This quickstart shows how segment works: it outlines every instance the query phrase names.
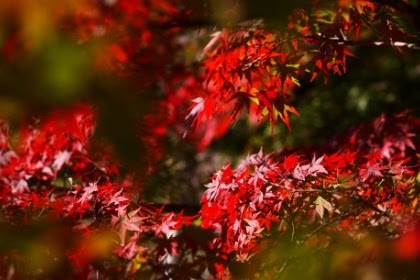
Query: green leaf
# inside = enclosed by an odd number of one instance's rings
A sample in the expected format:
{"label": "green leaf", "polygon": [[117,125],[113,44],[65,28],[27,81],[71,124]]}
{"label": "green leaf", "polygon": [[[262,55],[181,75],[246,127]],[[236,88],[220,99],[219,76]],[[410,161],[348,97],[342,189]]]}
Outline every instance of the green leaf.
{"label": "green leaf", "polygon": [[286,67],[292,68],[299,69],[300,65],[301,64],[286,64]]}
{"label": "green leaf", "polygon": [[344,177],[337,176],[337,184],[334,184],[334,188],[338,187],[349,188],[354,187],[358,185],[357,182],[351,181],[355,176],[355,174],[352,174],[348,176],[342,176]]}
{"label": "green leaf", "polygon": [[274,105],[272,106],[273,108],[273,116],[276,121],[277,119],[278,118],[276,117],[281,116],[280,113]]}
{"label": "green leaf", "polygon": [[263,117],[267,115],[269,112],[267,108],[268,107],[264,107],[263,112],[262,110],[262,115]]}
{"label": "green leaf", "polygon": [[340,183],[345,183],[349,181],[357,175],[355,174],[351,174],[351,175],[340,177],[341,176],[337,176],[337,182]]}
{"label": "green leaf", "polygon": [[193,225],[197,227],[200,227],[202,223],[202,220],[198,218],[193,221]]}
{"label": "green leaf", "polygon": [[258,106],[259,104],[259,99],[256,97],[250,97],[249,99],[253,102],[257,104]]}
{"label": "green leaf", "polygon": [[296,77],[291,76],[291,78],[292,82],[296,84],[297,86],[301,87],[301,86],[298,79],[294,78]]}

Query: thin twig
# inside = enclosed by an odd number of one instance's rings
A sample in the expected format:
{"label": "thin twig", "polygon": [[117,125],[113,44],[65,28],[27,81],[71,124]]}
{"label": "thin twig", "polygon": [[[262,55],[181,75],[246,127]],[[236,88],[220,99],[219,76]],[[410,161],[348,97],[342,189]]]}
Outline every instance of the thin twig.
{"label": "thin twig", "polygon": [[283,272],[288,265],[291,259],[292,258],[287,258],[280,268],[277,272],[274,278],[276,280],[280,279],[280,277]]}
{"label": "thin twig", "polygon": [[326,227],[345,218],[357,210],[358,210],[362,209],[359,207],[354,209],[353,209],[346,213],[328,222],[321,225],[314,230],[310,233],[303,239],[298,242],[300,244],[301,244],[308,240],[317,233]]}

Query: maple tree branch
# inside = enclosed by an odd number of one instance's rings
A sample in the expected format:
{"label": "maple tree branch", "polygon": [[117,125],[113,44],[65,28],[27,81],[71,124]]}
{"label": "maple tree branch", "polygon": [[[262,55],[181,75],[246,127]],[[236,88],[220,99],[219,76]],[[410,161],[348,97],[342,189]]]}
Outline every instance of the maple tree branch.
{"label": "maple tree branch", "polygon": [[[301,189],[296,189],[281,185],[274,183],[270,183],[270,185],[280,188],[285,189],[291,192],[299,192],[304,193],[304,192],[323,193],[327,193],[343,195],[341,194],[343,193],[336,190],[320,189],[309,188]],[[299,179],[294,178],[290,178],[291,180],[295,180],[300,181]],[[344,190],[353,190],[350,188],[346,189]]]}
{"label": "maple tree branch", "polygon": [[[321,192],[334,194],[343,195],[343,193],[335,190],[319,189],[308,188],[306,189],[294,189],[289,187],[283,186],[276,184],[271,183],[270,185],[271,185],[288,190],[292,192],[308,192],[321,193]],[[355,193],[357,201],[360,201],[364,205],[378,213],[388,218],[392,218],[389,214],[388,212],[381,210],[374,205],[363,199],[359,194]],[[342,191],[352,190],[351,188],[347,188],[349,189],[345,189]]]}
{"label": "maple tree branch", "polygon": [[362,202],[362,204],[366,206],[372,210],[373,210],[381,215],[391,219],[392,218],[389,214],[388,212],[381,210],[374,205],[365,200],[357,193],[355,193],[356,197],[356,200]]}
{"label": "maple tree branch", "polygon": [[[354,212],[361,209],[360,207],[353,209],[334,219],[317,227],[304,238],[301,240],[296,241],[296,242],[295,246],[303,244],[304,242],[308,240],[317,233],[323,229],[331,225],[336,222],[344,219]],[[275,279],[280,279],[281,274],[283,273],[286,268],[294,258],[295,257],[288,257],[283,263],[277,272],[274,278]]]}
{"label": "maple tree branch", "polygon": [[315,35],[308,35],[302,36],[306,39],[317,41],[326,42],[333,42],[339,45],[358,46],[388,46],[402,48],[412,49],[416,50],[420,50],[420,45],[413,43],[401,41],[390,42],[382,41],[362,41],[348,40],[337,36],[333,37],[328,37],[320,33],[319,33]]}
{"label": "maple tree branch", "polygon": [[307,235],[304,239],[298,241],[297,244],[302,244],[306,241],[308,240],[317,233],[323,229],[329,226],[334,223],[344,219],[345,218],[346,218],[351,214],[356,211],[362,209],[359,207],[354,209],[353,209],[332,220],[319,226],[314,230]]}
{"label": "maple tree branch", "polygon": [[[336,190],[350,191],[348,190],[356,190],[361,185],[358,185],[352,188],[347,188],[343,189],[339,188],[333,190],[323,189],[308,188],[302,189],[296,189],[288,187],[278,184],[274,183],[270,183],[270,185],[280,188],[282,188],[292,192],[319,192],[335,194],[342,195],[342,193]],[[282,179],[287,180],[297,181],[298,182],[305,183],[309,182],[305,179],[301,179],[293,177],[286,177],[280,174],[277,175]],[[265,159],[260,157],[261,156],[257,156],[257,157],[265,167],[275,172],[269,164],[268,165]]]}

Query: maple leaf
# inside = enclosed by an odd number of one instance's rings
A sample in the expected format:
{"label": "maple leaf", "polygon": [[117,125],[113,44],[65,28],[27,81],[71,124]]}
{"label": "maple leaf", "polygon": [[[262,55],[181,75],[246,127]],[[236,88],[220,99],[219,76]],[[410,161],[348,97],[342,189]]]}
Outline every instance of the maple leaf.
{"label": "maple leaf", "polygon": [[248,235],[254,235],[254,233],[259,234],[263,231],[263,227],[262,229],[261,227],[257,219],[256,219],[259,214],[260,213],[257,213],[253,215],[252,219],[244,219],[244,221],[249,225],[245,226],[245,229]]}
{"label": "maple leaf", "polygon": [[120,189],[118,192],[114,193],[112,197],[109,199],[108,206],[112,204],[119,205],[120,205],[121,202],[125,202],[128,201],[128,198],[123,195],[122,196],[123,189]]}
{"label": "maple leaf", "polygon": [[[125,244],[126,236],[128,231],[137,233],[141,232],[140,223],[141,225],[142,221],[146,220],[150,217],[143,217],[138,215],[139,209],[136,209],[125,215],[120,225],[118,234],[120,239],[121,244]],[[114,219],[114,222],[117,223],[119,221]]]}
{"label": "maple leaf", "polygon": [[[223,34],[224,33],[222,31],[218,31],[214,33],[209,36],[213,38],[209,41],[209,42],[203,49],[201,55],[202,58],[216,43],[217,43]],[[225,31],[224,32],[228,32],[226,31]]]}
{"label": "maple leaf", "polygon": [[20,194],[25,192],[29,192],[30,191],[28,185],[27,181],[23,179],[18,180],[20,181],[13,181],[12,186],[12,193],[15,194]]}
{"label": "maple leaf", "polygon": [[333,211],[333,207],[330,202],[329,202],[320,196],[319,195],[315,201],[316,209],[316,211],[317,213],[322,220],[324,216],[324,209],[328,211],[328,212],[332,212]]}
{"label": "maple leaf", "polygon": [[147,250],[147,249],[141,246],[137,245],[138,239],[139,241],[140,235],[136,232],[133,236],[132,235],[127,243],[127,244],[121,246],[114,250],[120,257],[128,259],[132,259],[140,252]]}
{"label": "maple leaf", "polygon": [[94,193],[98,191],[97,184],[98,183],[89,183],[89,185],[87,187],[83,188],[83,193],[81,197],[77,202],[81,204],[83,204],[88,201],[92,199]]}
{"label": "maple leaf", "polygon": [[316,159],[314,155],[312,161],[310,164],[302,165],[297,165],[294,170],[293,173],[293,177],[299,180],[305,181],[308,176],[317,176],[319,172],[320,173],[328,174],[327,170],[320,164],[323,160],[324,156],[319,157],[321,158]]}
{"label": "maple leaf", "polygon": [[9,163],[12,158],[16,158],[18,157],[16,153],[14,151],[10,150],[6,151],[1,151],[0,149],[0,166],[9,164]]}
{"label": "maple leaf", "polygon": [[196,125],[197,128],[202,121],[203,117],[204,117],[202,112],[204,111],[206,102],[204,98],[199,97],[192,100],[195,104],[191,105],[190,109],[189,107],[190,112],[189,113],[185,118],[188,124],[191,124],[191,126]]}
{"label": "maple leaf", "polygon": [[373,164],[370,162],[369,161],[366,165],[366,168],[360,169],[359,173],[363,182],[367,181],[369,178],[374,177],[383,177],[382,170],[384,170],[388,168],[386,166],[382,166],[380,162]]}
{"label": "maple leaf", "polygon": [[65,150],[66,151],[61,151],[57,154],[54,157],[54,161],[52,165],[53,168],[56,172],[61,169],[61,167],[69,161],[72,155],[72,152],[67,151]]}
{"label": "maple leaf", "polygon": [[290,132],[291,130],[291,129],[289,117],[288,112],[295,114],[296,116],[300,116],[300,115],[297,110],[293,107],[288,105],[284,105],[283,112],[279,112],[279,115],[284,124],[286,125]]}
{"label": "maple leaf", "polygon": [[[182,222],[182,221],[179,217],[175,217],[174,213],[171,213],[161,218],[161,224],[157,226],[155,230],[155,234],[163,233],[165,234],[167,238],[169,238],[175,235],[177,229],[181,226]],[[178,216],[182,215],[181,212]]]}
{"label": "maple leaf", "polygon": [[324,156],[322,156],[317,159],[316,158],[314,154],[312,161],[308,170],[308,175],[318,176],[316,175],[319,173],[321,173],[328,174],[327,170],[320,164],[323,160],[324,158]]}

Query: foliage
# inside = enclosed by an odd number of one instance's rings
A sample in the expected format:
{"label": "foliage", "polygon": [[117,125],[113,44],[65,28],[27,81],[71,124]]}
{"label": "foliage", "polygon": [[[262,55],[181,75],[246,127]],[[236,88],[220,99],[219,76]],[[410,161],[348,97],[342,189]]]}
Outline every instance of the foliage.
{"label": "foliage", "polygon": [[[328,139],[324,143],[311,137],[322,119],[305,119],[305,113],[329,107],[323,114],[332,114],[348,105],[317,92],[347,86],[342,82],[349,69],[353,88],[364,78],[351,73],[351,64],[366,63],[366,71],[373,72],[375,57],[362,57],[364,47],[372,48],[386,72],[386,58],[409,56],[415,62],[420,25],[416,16],[420,6],[406,1],[299,1],[283,23],[271,22],[269,18],[241,18],[239,11],[252,6],[251,1],[240,1],[222,14],[217,1],[204,2],[204,8],[193,1],[106,0],[102,1],[46,1],[42,7],[35,1],[0,2],[0,115],[0,190],[1,212],[0,271],[5,278],[62,278],[65,271],[72,278],[228,279],[233,278],[348,278],[373,277],[415,279],[415,267],[420,259],[419,216],[419,147],[420,119],[410,109],[390,116],[382,114],[372,122],[342,131],[348,120],[359,120],[362,114],[340,120],[330,116],[328,131],[341,132],[338,136],[317,134],[317,138]],[[170,196],[178,190],[179,200],[193,200],[198,191],[192,186],[219,165],[221,147],[230,143],[234,121],[252,152],[242,161],[232,153],[228,156],[239,164],[227,163],[207,179],[199,210],[173,204]],[[275,124],[281,119],[289,131],[298,113],[306,123],[315,128],[299,130],[310,146],[283,147],[270,153],[255,152],[256,145],[267,151],[279,132],[283,135],[294,135]],[[362,96],[356,94],[351,102],[366,111]],[[419,64],[409,61],[415,82]],[[412,96],[399,104],[400,109],[414,100]],[[318,107],[304,102],[311,99],[322,104]],[[179,176],[189,183],[178,186]],[[153,200],[164,205],[147,202],[150,192]],[[244,151],[233,144],[240,157]]]}

